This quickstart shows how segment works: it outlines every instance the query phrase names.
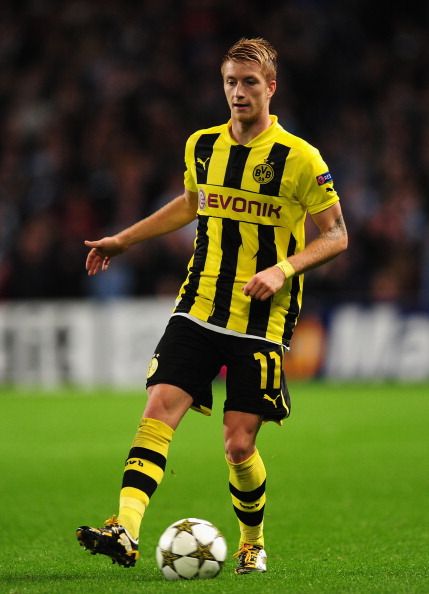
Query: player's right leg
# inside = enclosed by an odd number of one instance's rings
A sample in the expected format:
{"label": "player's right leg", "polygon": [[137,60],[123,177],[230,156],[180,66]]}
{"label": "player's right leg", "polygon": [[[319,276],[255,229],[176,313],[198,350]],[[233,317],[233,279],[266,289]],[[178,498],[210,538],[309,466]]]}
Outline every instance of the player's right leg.
{"label": "player's right leg", "polygon": [[80,543],[94,554],[100,553],[111,557],[113,561],[126,567],[134,565],[138,556],[138,540],[141,522],[150,499],[163,477],[170,443],[175,429],[190,406],[209,415],[212,403],[211,382],[220,369],[217,347],[208,341],[209,332],[193,322],[178,316],[171,319],[157,347],[148,371],[147,385],[149,396],[148,402],[126,463],[121,491],[118,517],[111,517],[102,529],[82,525],[77,531],[77,537]]}
{"label": "player's right leg", "polygon": [[80,526],[76,532],[79,543],[93,554],[101,554],[109,556],[113,561],[125,567],[133,567],[139,556],[138,547],[138,540],[141,522],[151,497],[163,478],[170,443],[176,427],[193,402],[191,397],[184,391],[174,386],[161,384],[149,388],[149,399],[126,462],[120,495],[119,514],[107,520],[102,528],[95,528],[88,526]]}

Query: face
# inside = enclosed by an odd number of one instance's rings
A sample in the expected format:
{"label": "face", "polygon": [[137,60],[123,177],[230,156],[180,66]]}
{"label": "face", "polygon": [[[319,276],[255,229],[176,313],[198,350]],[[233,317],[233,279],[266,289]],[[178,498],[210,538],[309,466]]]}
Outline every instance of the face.
{"label": "face", "polygon": [[268,116],[270,100],[274,93],[276,88],[276,81],[274,80],[268,82],[263,74],[259,65],[251,61],[241,62],[229,61],[224,64],[222,73],[223,77],[225,94],[231,111],[231,118],[244,123],[252,124]]}

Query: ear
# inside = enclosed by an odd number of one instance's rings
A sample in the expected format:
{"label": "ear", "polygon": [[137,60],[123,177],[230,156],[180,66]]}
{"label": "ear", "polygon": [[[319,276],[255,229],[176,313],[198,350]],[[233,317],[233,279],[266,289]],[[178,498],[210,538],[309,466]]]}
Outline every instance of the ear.
{"label": "ear", "polygon": [[267,83],[267,97],[270,98],[273,96],[276,90],[276,86],[277,86],[276,80],[272,80]]}

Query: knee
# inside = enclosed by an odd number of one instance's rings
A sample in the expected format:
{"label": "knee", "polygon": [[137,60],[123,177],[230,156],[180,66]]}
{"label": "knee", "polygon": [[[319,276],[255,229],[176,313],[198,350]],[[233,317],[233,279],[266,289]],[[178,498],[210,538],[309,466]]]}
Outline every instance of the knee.
{"label": "knee", "polygon": [[225,452],[228,460],[233,463],[237,464],[242,462],[248,459],[252,455],[255,450],[255,446],[253,440],[249,440],[242,436],[232,436],[225,440]]}
{"label": "knee", "polygon": [[234,411],[227,411],[224,416],[224,437],[225,449],[227,458],[230,462],[238,464],[246,460],[254,453],[255,449],[256,437],[261,424],[261,418],[256,415]]}

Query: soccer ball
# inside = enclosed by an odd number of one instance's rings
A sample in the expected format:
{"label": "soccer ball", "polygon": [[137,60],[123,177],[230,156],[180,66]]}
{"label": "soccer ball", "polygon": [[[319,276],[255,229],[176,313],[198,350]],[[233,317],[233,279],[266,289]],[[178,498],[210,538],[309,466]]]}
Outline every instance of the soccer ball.
{"label": "soccer ball", "polygon": [[159,568],[167,580],[202,578],[213,578],[219,574],[227,554],[227,547],[225,539],[216,527],[210,522],[195,518],[187,518],[178,521],[169,526],[160,537],[156,552],[156,559]]}

